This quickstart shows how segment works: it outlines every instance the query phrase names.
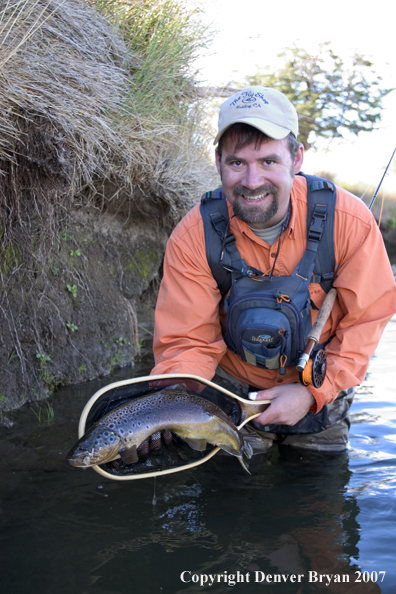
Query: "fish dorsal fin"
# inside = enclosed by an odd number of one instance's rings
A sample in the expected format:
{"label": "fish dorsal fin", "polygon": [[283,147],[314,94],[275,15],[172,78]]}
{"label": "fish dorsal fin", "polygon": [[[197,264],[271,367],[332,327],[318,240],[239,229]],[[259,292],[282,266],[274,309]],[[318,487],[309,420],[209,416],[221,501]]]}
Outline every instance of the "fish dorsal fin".
{"label": "fish dorsal fin", "polygon": [[132,464],[137,462],[138,461],[138,457],[136,445],[131,446],[133,447],[122,449],[119,453],[122,459],[125,464]]}

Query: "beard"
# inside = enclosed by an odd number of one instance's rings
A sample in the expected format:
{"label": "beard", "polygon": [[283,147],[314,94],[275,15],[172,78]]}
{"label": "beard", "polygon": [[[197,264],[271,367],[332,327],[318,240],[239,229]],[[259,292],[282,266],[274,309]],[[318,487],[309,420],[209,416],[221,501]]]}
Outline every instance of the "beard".
{"label": "beard", "polygon": [[[272,219],[277,213],[279,208],[278,189],[270,183],[254,190],[251,190],[243,186],[237,186],[233,192],[234,199],[233,204],[233,210],[235,215],[250,226],[263,225]],[[267,193],[271,194],[272,198],[269,204],[263,205],[257,205],[253,202],[248,205],[238,198],[242,195],[247,198],[252,197],[259,196]]]}

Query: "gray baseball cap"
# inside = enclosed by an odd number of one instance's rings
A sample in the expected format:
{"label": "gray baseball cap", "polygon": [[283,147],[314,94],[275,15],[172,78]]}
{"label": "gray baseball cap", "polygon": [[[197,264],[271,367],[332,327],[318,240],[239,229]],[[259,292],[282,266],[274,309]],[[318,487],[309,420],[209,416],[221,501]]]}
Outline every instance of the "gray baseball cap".
{"label": "gray baseball cap", "polygon": [[217,144],[223,133],[231,126],[236,123],[243,123],[248,124],[260,130],[269,137],[279,140],[287,137],[291,131],[297,139],[298,131],[298,118],[296,109],[284,94],[274,89],[260,86],[252,86],[240,90],[227,99],[222,105],[219,112],[218,133],[213,144]]}

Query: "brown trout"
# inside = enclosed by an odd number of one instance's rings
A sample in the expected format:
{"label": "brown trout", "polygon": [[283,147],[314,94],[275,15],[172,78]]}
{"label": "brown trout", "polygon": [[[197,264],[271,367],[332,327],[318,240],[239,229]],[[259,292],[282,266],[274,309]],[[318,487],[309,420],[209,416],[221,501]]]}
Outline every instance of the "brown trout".
{"label": "brown trout", "polygon": [[195,450],[204,451],[207,443],[217,446],[238,458],[244,469],[248,471],[248,462],[252,455],[252,449],[226,414],[218,407],[206,399],[187,393],[183,386],[179,385],[175,387],[165,388],[160,391],[135,399],[114,409],[104,416],[85,433],[68,454],[67,459],[71,465],[86,468],[95,465],[107,463],[121,457],[125,463],[130,464],[138,461],[137,448],[150,436],[161,431],[170,431],[176,434]]}

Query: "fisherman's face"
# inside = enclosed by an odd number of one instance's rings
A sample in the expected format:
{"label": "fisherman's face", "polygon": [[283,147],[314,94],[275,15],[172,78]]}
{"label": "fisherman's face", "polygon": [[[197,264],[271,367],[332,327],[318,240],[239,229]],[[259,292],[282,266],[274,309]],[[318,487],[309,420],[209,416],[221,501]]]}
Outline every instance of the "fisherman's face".
{"label": "fisherman's face", "polygon": [[226,138],[222,146],[221,160],[216,150],[216,163],[226,197],[233,206],[234,214],[254,228],[259,229],[269,228],[282,220],[287,215],[294,175],[300,171],[303,159],[303,148],[300,144],[293,164],[287,139],[278,140],[270,139],[263,142],[258,149],[254,142],[239,150],[236,149],[237,140],[231,136]]}

